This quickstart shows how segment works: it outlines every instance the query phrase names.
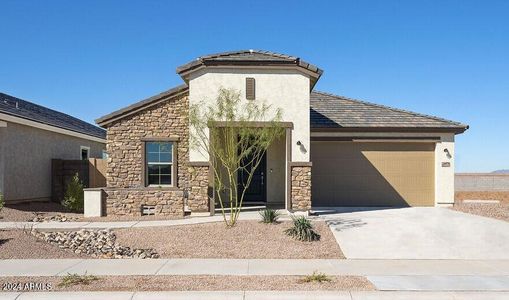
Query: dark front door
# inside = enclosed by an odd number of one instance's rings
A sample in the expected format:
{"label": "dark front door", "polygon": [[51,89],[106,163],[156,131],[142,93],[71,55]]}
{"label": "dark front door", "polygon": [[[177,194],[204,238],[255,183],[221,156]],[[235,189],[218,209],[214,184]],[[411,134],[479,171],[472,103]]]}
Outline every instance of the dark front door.
{"label": "dark front door", "polygon": [[[261,159],[260,163],[254,172],[250,184],[245,192],[244,199],[244,203],[255,202],[266,202],[266,153],[264,153]],[[245,170],[241,170],[238,175],[238,186],[239,198],[245,186],[246,186],[249,174]],[[253,157],[246,157],[244,161],[250,161]]]}

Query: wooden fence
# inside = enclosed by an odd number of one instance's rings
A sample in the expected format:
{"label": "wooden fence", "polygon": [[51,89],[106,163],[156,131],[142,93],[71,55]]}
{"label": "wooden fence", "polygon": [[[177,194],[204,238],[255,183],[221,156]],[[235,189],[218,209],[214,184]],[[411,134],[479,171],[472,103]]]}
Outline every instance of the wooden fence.
{"label": "wooden fence", "polygon": [[105,177],[106,169],[106,160],[102,159],[92,158],[88,160],[70,160],[52,159],[52,170],[51,174],[52,194],[52,201],[57,202],[61,202],[64,197],[66,188],[68,184],[75,174],[77,173],[85,188],[106,187],[106,181]]}

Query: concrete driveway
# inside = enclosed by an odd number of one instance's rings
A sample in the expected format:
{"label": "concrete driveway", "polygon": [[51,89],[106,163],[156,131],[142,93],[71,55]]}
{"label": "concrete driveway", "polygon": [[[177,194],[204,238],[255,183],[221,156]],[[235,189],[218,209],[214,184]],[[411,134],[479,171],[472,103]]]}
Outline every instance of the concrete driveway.
{"label": "concrete driveway", "polygon": [[414,208],[384,209],[329,214],[319,216],[327,221],[346,258],[365,259],[509,259],[509,222],[458,212],[445,208]]}

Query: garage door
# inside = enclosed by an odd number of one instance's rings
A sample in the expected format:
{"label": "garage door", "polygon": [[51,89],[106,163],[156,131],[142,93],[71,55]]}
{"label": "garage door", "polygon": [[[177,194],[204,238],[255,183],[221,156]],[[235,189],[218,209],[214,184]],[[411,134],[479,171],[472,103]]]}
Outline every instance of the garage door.
{"label": "garage door", "polygon": [[314,207],[349,206],[434,206],[434,143],[362,142],[344,142],[318,141],[311,144],[312,173],[312,202]]}

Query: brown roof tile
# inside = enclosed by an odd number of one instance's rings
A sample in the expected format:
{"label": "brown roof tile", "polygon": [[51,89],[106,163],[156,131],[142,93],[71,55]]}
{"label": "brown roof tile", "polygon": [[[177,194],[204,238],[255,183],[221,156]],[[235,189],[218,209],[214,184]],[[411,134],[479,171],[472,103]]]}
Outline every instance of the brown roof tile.
{"label": "brown roof tile", "polygon": [[469,128],[468,126],[460,123],[433,116],[421,114],[363,101],[321,92],[313,91],[310,97],[310,108],[311,128],[315,129],[324,128],[329,129],[368,128],[397,128],[450,129],[451,131],[462,132]]}

